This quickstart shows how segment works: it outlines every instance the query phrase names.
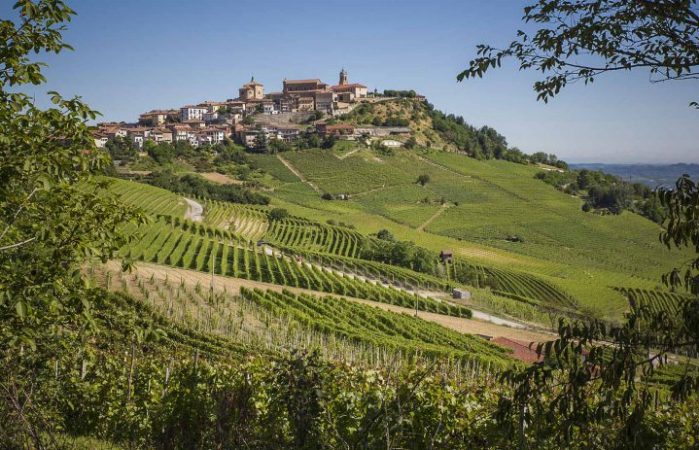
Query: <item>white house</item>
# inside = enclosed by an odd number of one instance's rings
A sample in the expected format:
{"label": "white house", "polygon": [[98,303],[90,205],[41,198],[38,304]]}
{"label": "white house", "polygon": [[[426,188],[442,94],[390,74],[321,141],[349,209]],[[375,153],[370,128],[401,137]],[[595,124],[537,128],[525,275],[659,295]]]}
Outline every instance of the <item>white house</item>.
{"label": "white house", "polygon": [[223,142],[225,138],[225,133],[222,129],[212,128],[207,128],[200,131],[197,136],[199,143],[206,143],[214,145]]}
{"label": "white house", "polygon": [[188,105],[180,108],[180,119],[182,122],[194,120],[203,120],[203,116],[208,112],[208,108],[203,106],[196,106]]}

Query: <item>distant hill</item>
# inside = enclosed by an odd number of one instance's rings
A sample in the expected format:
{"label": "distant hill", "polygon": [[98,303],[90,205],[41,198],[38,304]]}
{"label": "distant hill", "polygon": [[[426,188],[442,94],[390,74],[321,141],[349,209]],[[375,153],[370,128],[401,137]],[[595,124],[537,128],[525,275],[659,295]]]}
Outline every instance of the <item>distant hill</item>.
{"label": "distant hill", "polygon": [[684,164],[684,163],[664,165],[656,164],[615,164],[593,163],[583,163],[581,164],[570,164],[570,168],[579,169],[584,168],[594,170],[601,170],[604,172],[616,175],[627,181],[643,183],[651,187],[664,186],[673,186],[678,177],[684,174],[688,174],[691,178],[695,180],[699,179],[699,164]]}

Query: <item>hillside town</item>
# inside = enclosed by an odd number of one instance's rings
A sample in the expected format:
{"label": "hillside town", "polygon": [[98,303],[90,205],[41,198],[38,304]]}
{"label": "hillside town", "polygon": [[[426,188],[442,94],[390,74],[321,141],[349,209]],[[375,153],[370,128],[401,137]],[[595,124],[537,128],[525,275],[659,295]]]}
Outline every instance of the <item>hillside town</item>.
{"label": "hillside town", "polygon": [[[203,145],[216,145],[228,139],[250,148],[255,147],[262,138],[267,142],[275,140],[291,143],[302,133],[315,133],[322,138],[330,136],[340,139],[352,140],[361,137],[380,137],[411,134],[408,127],[355,126],[348,124],[325,123],[329,120],[347,113],[360,103],[375,101],[381,96],[377,92],[369,92],[365,84],[349,82],[347,70],[341,69],[337,85],[330,85],[318,79],[283,80],[281,91],[265,93],[265,87],[253,77],[238,89],[238,97],[222,101],[207,101],[194,105],[187,105],[171,109],[157,109],[141,113],[137,123],[111,122],[98,124],[94,132],[96,145],[103,148],[110,139],[124,138],[141,149],[146,141],[173,143],[184,141],[195,147]],[[385,140],[386,146],[399,146],[401,141]]]}

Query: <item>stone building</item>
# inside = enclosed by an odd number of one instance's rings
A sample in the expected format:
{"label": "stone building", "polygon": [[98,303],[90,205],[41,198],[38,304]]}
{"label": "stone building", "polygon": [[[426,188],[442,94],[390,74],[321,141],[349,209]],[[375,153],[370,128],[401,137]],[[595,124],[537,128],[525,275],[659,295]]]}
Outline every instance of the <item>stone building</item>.
{"label": "stone building", "polygon": [[255,81],[254,77],[251,77],[251,80],[240,88],[239,89],[239,99],[244,101],[255,100],[262,100],[264,97],[264,87],[262,84]]}

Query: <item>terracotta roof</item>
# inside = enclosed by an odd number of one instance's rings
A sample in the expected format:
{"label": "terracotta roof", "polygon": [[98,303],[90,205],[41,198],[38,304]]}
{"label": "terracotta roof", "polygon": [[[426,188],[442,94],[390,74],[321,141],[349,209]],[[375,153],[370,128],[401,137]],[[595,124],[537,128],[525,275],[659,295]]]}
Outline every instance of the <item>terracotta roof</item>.
{"label": "terracotta roof", "polygon": [[532,363],[543,360],[541,356],[537,355],[535,348],[536,348],[536,344],[532,344],[532,348],[529,348],[530,343],[507,338],[505,337],[496,337],[490,341],[503,347],[511,349],[513,352],[511,356],[526,363]]}
{"label": "terracotta roof", "polygon": [[336,124],[332,125],[325,125],[326,130],[335,130],[350,129],[354,129],[354,126],[350,124]]}

